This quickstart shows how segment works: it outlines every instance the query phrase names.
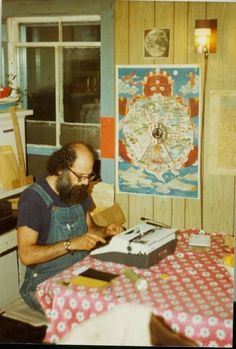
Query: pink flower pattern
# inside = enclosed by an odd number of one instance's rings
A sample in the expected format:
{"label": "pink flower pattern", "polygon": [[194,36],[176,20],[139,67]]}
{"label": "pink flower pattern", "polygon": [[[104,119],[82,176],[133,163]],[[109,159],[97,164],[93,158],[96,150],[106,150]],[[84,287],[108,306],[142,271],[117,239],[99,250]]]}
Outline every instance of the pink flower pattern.
{"label": "pink flower pattern", "polygon": [[[48,318],[48,326],[44,343],[56,343],[73,328],[78,324],[96,315],[114,308],[116,304],[126,302],[147,304],[152,307],[154,314],[162,316],[172,329],[194,340],[200,346],[209,346],[228,347],[232,346],[233,320],[233,280],[225,268],[219,262],[227,252],[223,237],[224,233],[211,233],[211,251],[195,251],[190,249],[188,245],[189,236],[192,232],[199,233],[197,229],[177,231],[178,243],[175,253],[167,257],[148,269],[140,269],[133,267],[134,271],[148,280],[149,286],[147,290],[142,292],[138,291],[129,279],[121,272],[126,266],[117,263],[103,262],[89,256],[62,272],[40,284],[37,289],[37,296]],[[78,268],[87,264],[92,268],[118,274],[109,286],[104,288],[94,288],[82,286],[68,286],[62,285],[61,281],[71,279]],[[169,278],[161,278],[164,273]]]}

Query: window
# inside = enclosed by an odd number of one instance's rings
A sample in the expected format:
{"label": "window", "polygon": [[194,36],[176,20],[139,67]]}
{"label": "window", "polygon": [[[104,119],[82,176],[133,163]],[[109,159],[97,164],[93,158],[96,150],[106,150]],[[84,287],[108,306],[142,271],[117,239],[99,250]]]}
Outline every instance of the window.
{"label": "window", "polygon": [[22,89],[27,91],[27,95],[21,98],[23,108],[34,110],[34,115],[27,118],[26,129],[26,140],[28,144],[39,145],[59,146],[71,141],[80,140],[89,143],[96,149],[100,149],[100,100],[101,34],[100,15],[82,16],[12,18],[8,19],[10,72],[17,75],[17,83]]}

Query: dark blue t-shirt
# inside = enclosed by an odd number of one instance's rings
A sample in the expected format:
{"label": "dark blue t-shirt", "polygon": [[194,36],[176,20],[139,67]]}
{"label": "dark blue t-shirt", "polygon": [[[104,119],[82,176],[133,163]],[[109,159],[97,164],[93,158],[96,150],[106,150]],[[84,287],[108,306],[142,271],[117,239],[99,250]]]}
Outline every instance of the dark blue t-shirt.
{"label": "dark blue t-shirt", "polygon": [[[51,209],[47,207],[47,206],[41,196],[34,190],[29,187],[24,190],[21,195],[19,202],[17,218],[17,228],[21,226],[26,226],[40,233],[37,242],[39,244],[45,244],[47,240],[48,235],[50,226],[51,214]],[[68,207],[68,205],[62,202],[59,197],[52,189],[49,185],[45,178],[46,177],[41,177],[37,182],[47,193],[51,197],[53,201],[55,206],[60,207]],[[87,211],[91,209],[93,204],[91,198],[88,196],[81,204],[86,216]]]}

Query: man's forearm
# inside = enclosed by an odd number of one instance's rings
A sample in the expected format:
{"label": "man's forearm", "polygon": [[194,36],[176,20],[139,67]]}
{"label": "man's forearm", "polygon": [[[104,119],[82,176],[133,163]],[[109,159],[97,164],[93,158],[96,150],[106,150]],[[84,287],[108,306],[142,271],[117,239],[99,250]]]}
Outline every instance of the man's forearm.
{"label": "man's forearm", "polygon": [[37,244],[30,246],[26,248],[20,253],[20,257],[23,264],[28,265],[37,264],[49,261],[65,254],[68,252],[65,248],[65,241],[61,241],[56,243],[44,245],[37,245]]}

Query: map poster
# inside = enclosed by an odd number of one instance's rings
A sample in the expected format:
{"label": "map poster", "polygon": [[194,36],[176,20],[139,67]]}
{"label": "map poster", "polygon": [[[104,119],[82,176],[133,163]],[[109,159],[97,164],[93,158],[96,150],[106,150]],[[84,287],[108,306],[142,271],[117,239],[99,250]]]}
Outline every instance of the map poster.
{"label": "map poster", "polygon": [[199,198],[200,178],[200,117],[199,113],[200,83],[200,71],[198,65],[118,65],[116,69],[117,133],[116,156],[117,190],[121,193],[128,193],[149,195],[177,198]]}

